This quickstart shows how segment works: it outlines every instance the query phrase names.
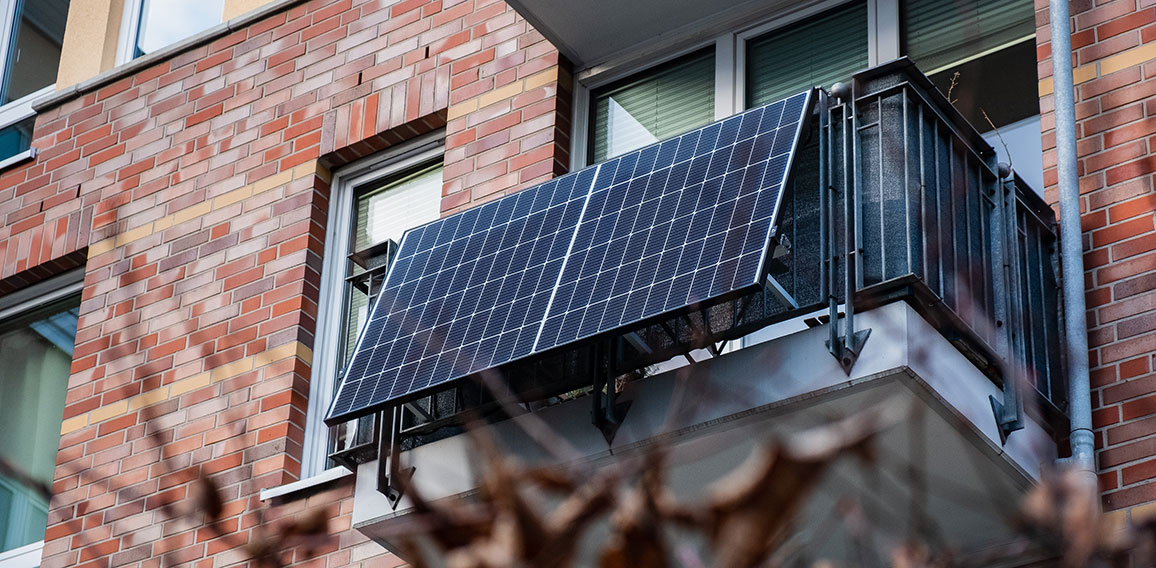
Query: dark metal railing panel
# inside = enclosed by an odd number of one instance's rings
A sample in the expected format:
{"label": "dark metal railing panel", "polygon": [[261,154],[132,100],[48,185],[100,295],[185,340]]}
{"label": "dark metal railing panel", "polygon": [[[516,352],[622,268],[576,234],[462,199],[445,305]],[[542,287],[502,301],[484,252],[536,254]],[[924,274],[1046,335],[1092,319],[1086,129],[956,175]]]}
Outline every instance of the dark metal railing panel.
{"label": "dark metal railing panel", "polygon": [[[1062,409],[1064,393],[1059,346],[1059,309],[1055,251],[1054,213],[1018,179],[1001,181],[994,151],[914,69],[896,65],[891,73],[869,71],[856,77],[851,97],[832,103],[830,114],[832,200],[828,217],[833,229],[834,282],[846,282],[847,262],[852,263],[855,294],[878,291],[916,279],[946,309],[956,330],[944,332],[985,370],[1000,376],[1020,372],[1047,399]],[[846,300],[846,289],[833,289],[840,301]]]}

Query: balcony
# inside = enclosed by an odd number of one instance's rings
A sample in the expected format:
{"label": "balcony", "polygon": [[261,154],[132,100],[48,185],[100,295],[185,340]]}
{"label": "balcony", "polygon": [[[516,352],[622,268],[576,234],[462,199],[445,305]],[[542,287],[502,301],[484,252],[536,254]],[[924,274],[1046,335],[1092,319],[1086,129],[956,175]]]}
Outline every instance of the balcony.
{"label": "balcony", "polygon": [[[354,526],[387,546],[407,520],[408,502],[398,490],[397,476],[413,467],[413,483],[428,497],[468,496],[477,486],[469,465],[474,460],[457,422],[463,409],[490,417],[491,430],[509,452],[530,463],[557,464],[559,458],[530,439],[522,425],[531,418],[546,424],[575,448],[581,459],[599,465],[633,457],[660,438],[672,448],[671,480],[676,494],[689,499],[701,494],[704,486],[741,462],[759,439],[818,423],[888,397],[904,401],[908,415],[878,438],[883,458],[873,471],[841,465],[822,483],[800,528],[819,537],[824,513],[849,494],[864,496],[884,524],[902,530],[914,510],[906,505],[923,495],[923,512],[954,546],[974,548],[997,542],[1006,534],[1009,506],[1038,478],[1040,465],[1054,458],[1058,434],[1066,431],[1056,260],[1055,220],[1051,209],[1015,175],[996,163],[994,151],[908,60],[900,60],[857,74],[836,96],[823,93],[798,152],[782,202],[766,285],[760,290],[699,306],[497,369],[518,405],[500,404],[493,392],[471,383],[397,406],[378,437],[383,459],[360,463]],[[817,547],[837,557],[846,552],[838,542],[822,542]]]}

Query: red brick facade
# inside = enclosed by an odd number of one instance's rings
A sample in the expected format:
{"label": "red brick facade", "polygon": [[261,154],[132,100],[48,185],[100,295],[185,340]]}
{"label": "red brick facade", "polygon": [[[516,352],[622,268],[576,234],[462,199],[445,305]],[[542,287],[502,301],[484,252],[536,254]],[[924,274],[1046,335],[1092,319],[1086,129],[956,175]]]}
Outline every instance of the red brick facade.
{"label": "red brick facade", "polygon": [[[167,516],[160,506],[190,496],[197,476],[213,476],[226,495],[225,527],[245,543],[259,524],[319,504],[330,507],[336,537],[309,563],[298,549],[291,560],[303,566],[392,566],[399,561],[351,528],[352,486],[348,478],[313,495],[268,509],[257,492],[299,478],[331,170],[432,130],[445,130],[443,212],[452,212],[550,178],[569,164],[572,77],[557,51],[501,0],[316,0],[290,3],[283,9],[100,87],[57,100],[37,116],[35,160],[0,173],[0,295],[68,269],[85,266],[86,276],[43,566],[162,566],[164,558],[200,567],[229,565],[245,557],[236,542]],[[1153,178],[1156,162],[1156,2],[1148,0],[1073,3],[1089,329],[1100,476],[1106,510],[1156,511],[1156,273]],[[1055,166],[1046,1],[1037,0],[1045,177],[1054,201]]]}
{"label": "red brick facade", "polygon": [[[1080,1],[1072,2],[1078,148],[1082,205],[1093,406],[1101,489],[1105,511],[1130,509],[1133,518],[1148,517],[1156,510],[1156,437],[1156,334],[1156,231],[1153,224],[1156,201],[1153,182],[1156,171],[1156,3],[1149,0]],[[1038,38],[1044,117],[1045,178],[1050,187],[1048,196],[1055,201],[1055,146],[1050,89],[1051,63],[1047,2],[1037,1]]]}
{"label": "red brick facade", "polygon": [[[213,476],[225,494],[225,528],[246,543],[264,507],[257,492],[299,477],[331,168],[443,126],[446,133],[444,210],[452,210],[548,179],[568,163],[569,77],[552,46],[500,0],[316,1],[291,3],[288,7],[101,87],[41,109],[36,123],[37,158],[0,176],[0,290],[13,289],[67,268],[85,265],[86,276],[45,550],[45,566],[161,565],[161,558],[203,566],[225,566],[244,557],[237,540],[214,539],[211,532],[168,518],[159,505],[188,497],[198,475]],[[390,565],[381,548],[350,529],[351,489],[348,483],[312,500],[332,504],[338,536],[317,566]],[[285,505],[289,512],[305,505],[303,501]]]}

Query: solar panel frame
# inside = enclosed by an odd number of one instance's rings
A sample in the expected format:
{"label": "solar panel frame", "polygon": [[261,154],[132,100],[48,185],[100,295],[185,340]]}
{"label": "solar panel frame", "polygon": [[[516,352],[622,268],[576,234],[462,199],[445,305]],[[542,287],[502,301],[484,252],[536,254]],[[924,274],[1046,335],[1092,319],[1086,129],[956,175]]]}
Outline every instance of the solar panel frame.
{"label": "solar panel frame", "polygon": [[[763,283],[766,259],[789,171],[814,98],[810,90],[539,185],[406,232],[330,406],[326,422],[332,424],[367,414],[384,405],[412,399],[469,375],[554,350],[568,348],[625,326],[645,325],[700,302],[723,301]],[[687,239],[675,249],[664,246],[685,235]],[[766,179],[778,180],[768,192]],[[756,223],[765,230],[751,232]]]}

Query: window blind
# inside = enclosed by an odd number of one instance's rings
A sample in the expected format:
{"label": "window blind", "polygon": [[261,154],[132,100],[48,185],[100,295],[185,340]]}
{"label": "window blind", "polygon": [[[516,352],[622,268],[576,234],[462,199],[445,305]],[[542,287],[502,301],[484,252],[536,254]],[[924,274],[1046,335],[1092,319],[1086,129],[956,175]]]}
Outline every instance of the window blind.
{"label": "window blind", "polygon": [[774,30],[747,43],[747,74],[746,79],[748,108],[766,104],[814,86],[828,87],[835,82],[847,79],[854,73],[868,67],[868,31],[866,2],[856,2],[810,19]]}
{"label": "window blind", "polygon": [[590,133],[591,163],[598,162],[705,125],[714,120],[714,50],[710,48],[653,68],[602,89],[595,90],[591,95],[592,107]]}
{"label": "window blind", "polygon": [[1034,35],[1035,27],[1033,3],[1029,0],[905,0],[903,17],[906,53],[924,73],[934,73],[944,67],[1017,42]]}

